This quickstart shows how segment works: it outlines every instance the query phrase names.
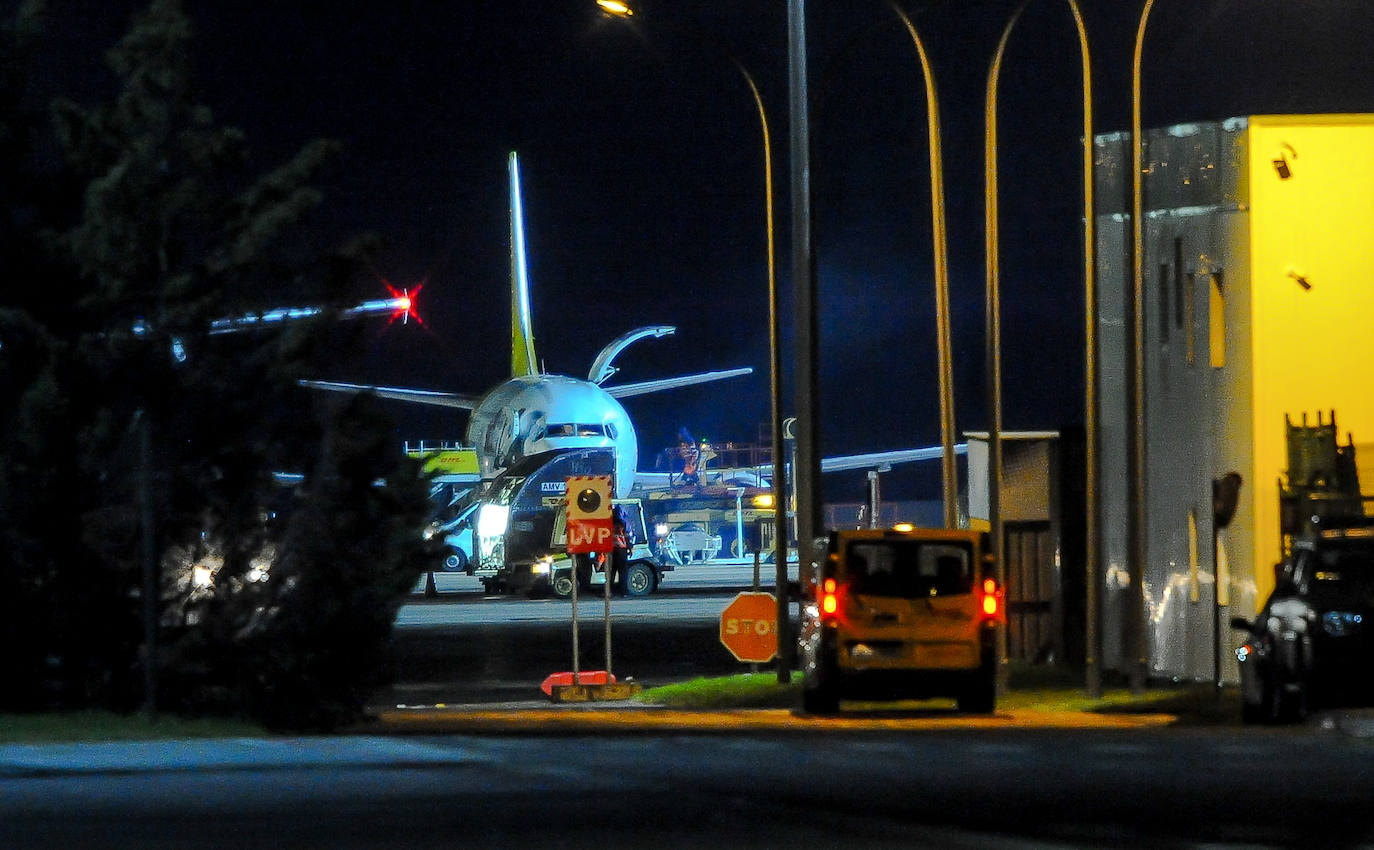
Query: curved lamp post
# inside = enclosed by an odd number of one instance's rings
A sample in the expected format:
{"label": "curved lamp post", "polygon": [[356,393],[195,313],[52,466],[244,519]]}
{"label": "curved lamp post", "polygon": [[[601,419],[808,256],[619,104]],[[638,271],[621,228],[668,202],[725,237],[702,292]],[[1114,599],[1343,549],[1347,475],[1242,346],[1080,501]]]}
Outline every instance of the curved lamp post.
{"label": "curved lamp post", "polygon": [[[1097,360],[1095,278],[1095,226],[1093,188],[1093,130],[1091,57],[1085,24],[1077,0],[1067,0],[1076,26],[1081,56],[1083,139],[1082,166],[1084,235],[1083,250],[1085,309],[1085,521],[1086,628],[1085,643],[1086,688],[1094,698],[1101,693],[1098,619],[1099,601],[1097,569],[1098,558],[1097,475],[1097,425],[1096,402]],[[1002,407],[1000,320],[1000,246],[997,148],[998,144],[997,104],[1002,62],[1012,32],[1030,1],[1024,0],[1005,26],[989,70],[985,112],[985,133],[986,347],[988,404],[991,420],[989,431],[989,513],[994,551],[1000,557],[1003,539],[1000,503],[1002,476]]]}
{"label": "curved lamp post", "polygon": [[1154,0],[1145,1],[1138,23],[1132,61],[1131,92],[1132,203],[1131,214],[1132,239],[1131,246],[1132,284],[1127,296],[1126,346],[1131,353],[1131,365],[1126,377],[1129,410],[1126,423],[1128,439],[1127,476],[1127,531],[1129,559],[1129,593],[1125,623],[1127,632],[1125,643],[1130,689],[1137,693],[1143,691],[1148,663],[1146,642],[1143,579],[1146,554],[1145,405],[1144,325],[1143,306],[1144,270],[1143,193],[1144,143],[1142,124],[1142,97],[1141,74],[1144,38]]}
{"label": "curved lamp post", "polygon": [[[769,308],[771,427],[774,492],[785,485],[785,468],[782,449],[781,374],[781,356],[779,315],[779,295],[776,282],[774,205],[771,133],[766,110],[755,79],[745,66],[733,54],[719,45],[714,46],[721,50],[743,78],[753,99],[760,120],[764,157],[765,209]],[[786,498],[775,498],[775,535],[784,542],[777,547],[782,554],[780,560],[785,562],[787,525],[786,518]],[[627,3],[616,0],[596,0],[598,7],[608,16],[627,20],[635,14],[634,9]],[[696,35],[700,41],[709,41],[704,36]]]}
{"label": "curved lamp post", "polygon": [[[765,211],[769,320],[771,441],[774,521],[775,559],[779,574],[778,622],[787,622],[787,594],[784,590],[788,548],[788,533],[785,461],[783,451],[783,421],[781,395],[781,358],[780,297],[776,281],[774,201],[771,133],[767,113],[756,81],[753,76],[734,54],[716,43],[715,48],[722,51],[743,78],[753,99],[759,117],[764,157]],[[620,0],[595,0],[598,6],[606,15],[626,20],[635,14],[632,6]],[[785,669],[780,665],[780,679],[785,682],[790,680],[790,666]],[[710,40],[699,34],[693,33],[698,40],[705,42]]]}
{"label": "curved lamp post", "polygon": [[955,419],[954,415],[947,248],[938,98],[934,77],[924,44],[910,17],[894,0],[888,3],[901,20],[912,40],[919,58],[925,86],[930,172],[933,250],[934,259],[942,458],[942,489],[945,527],[954,528],[957,523],[956,502],[957,498],[954,444]]}

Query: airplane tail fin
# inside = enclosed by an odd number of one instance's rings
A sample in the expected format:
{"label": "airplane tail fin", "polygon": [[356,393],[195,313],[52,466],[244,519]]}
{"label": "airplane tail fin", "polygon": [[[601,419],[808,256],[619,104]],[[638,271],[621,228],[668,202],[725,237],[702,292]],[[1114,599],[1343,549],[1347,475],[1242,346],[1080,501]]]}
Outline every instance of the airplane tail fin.
{"label": "airplane tail fin", "polygon": [[513,377],[536,375],[539,371],[535,357],[528,284],[524,222],[517,152],[511,152],[509,156],[510,205],[511,225],[510,243],[511,247],[511,297],[512,343],[511,373]]}

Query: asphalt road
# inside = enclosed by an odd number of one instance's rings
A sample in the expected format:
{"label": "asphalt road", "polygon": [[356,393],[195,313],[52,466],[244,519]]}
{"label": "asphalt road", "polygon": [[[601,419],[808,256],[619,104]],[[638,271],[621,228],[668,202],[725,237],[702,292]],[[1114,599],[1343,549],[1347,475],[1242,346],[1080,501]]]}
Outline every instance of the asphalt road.
{"label": "asphalt road", "polygon": [[[566,599],[484,595],[479,581],[461,574],[438,574],[440,594],[431,600],[417,593],[398,613],[393,641],[397,661],[396,684],[374,699],[374,708],[418,704],[507,703],[546,699],[538,687],[549,673],[572,670],[571,603]],[[719,642],[719,615],[738,591],[752,589],[753,567],[679,567],[655,594],[639,599],[613,598],[611,606],[611,669],[620,679],[632,678],[647,687],[702,676],[726,675],[750,670],[749,665],[738,662]],[[605,670],[604,597],[583,595],[579,600],[580,670]]]}
{"label": "asphalt road", "polygon": [[[673,713],[651,708],[552,707],[536,689],[544,674],[569,666],[569,606],[565,601],[484,598],[477,587],[405,606],[396,631],[400,681],[379,706],[393,717],[426,718],[425,723],[379,722],[391,735],[0,747],[0,848],[99,847],[722,847],[1203,848],[1374,847],[1374,719],[1336,715],[1293,728],[1166,728],[1137,717],[1108,729],[1057,716],[966,717],[951,711],[859,712],[832,719],[783,712]],[[638,600],[613,600],[616,670],[651,683],[743,669],[718,643],[716,615],[738,588],[701,588]],[[489,703],[455,710],[457,734],[434,734],[437,711],[395,708],[396,704]],[[592,618],[582,648],[591,658],[600,650],[600,624]],[[599,603],[582,613],[599,619]]]}
{"label": "asphalt road", "polygon": [[0,847],[722,847],[1084,847],[1247,848],[1372,846],[1374,741],[1313,727],[1281,730],[1152,729],[1128,732],[1040,731],[1019,729],[858,734],[814,728],[804,734],[647,734],[598,736],[339,738],[228,741],[189,752],[185,744],[93,745],[76,754],[45,748],[0,750]]}

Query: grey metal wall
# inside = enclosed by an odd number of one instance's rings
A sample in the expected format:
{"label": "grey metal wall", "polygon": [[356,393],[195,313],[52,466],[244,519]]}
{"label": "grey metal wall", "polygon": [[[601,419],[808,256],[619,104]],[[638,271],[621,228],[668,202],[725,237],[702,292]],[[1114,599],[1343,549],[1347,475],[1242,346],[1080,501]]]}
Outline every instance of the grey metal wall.
{"label": "grey metal wall", "polygon": [[1128,218],[1122,211],[1128,207],[1130,155],[1125,135],[1115,134],[1095,138],[1095,196],[1097,200],[1097,262],[1098,422],[1099,440],[1098,465],[1100,485],[1097,492],[1100,536],[1101,664],[1104,669],[1124,670],[1123,632],[1128,594],[1126,439],[1126,373],[1130,367],[1125,338],[1125,295],[1131,283],[1127,256],[1131,237]]}
{"label": "grey metal wall", "polygon": [[[1233,636],[1223,627],[1219,646],[1213,632],[1217,622],[1229,620],[1230,610],[1218,610],[1213,552],[1212,479],[1234,469],[1250,480],[1249,340],[1248,325],[1248,222],[1245,171],[1246,121],[1235,119],[1220,123],[1183,125],[1147,132],[1145,197],[1144,308],[1146,484],[1146,563],[1143,570],[1149,669],[1153,675],[1191,679],[1211,678],[1217,656],[1223,659],[1223,677],[1234,680]],[[1101,371],[1099,392],[1103,486],[1099,492],[1104,546],[1103,666],[1121,669],[1128,596],[1126,444],[1126,370],[1131,367],[1125,343],[1126,294],[1131,286],[1129,204],[1130,147],[1125,133],[1097,137],[1099,336]],[[1227,320],[1225,366],[1213,366],[1209,346],[1210,308],[1213,274],[1220,283]],[[1235,561],[1249,549],[1223,538],[1232,570],[1249,567]],[[1225,535],[1245,534],[1246,517],[1239,517]],[[1252,600],[1229,600],[1223,599],[1247,614]]]}

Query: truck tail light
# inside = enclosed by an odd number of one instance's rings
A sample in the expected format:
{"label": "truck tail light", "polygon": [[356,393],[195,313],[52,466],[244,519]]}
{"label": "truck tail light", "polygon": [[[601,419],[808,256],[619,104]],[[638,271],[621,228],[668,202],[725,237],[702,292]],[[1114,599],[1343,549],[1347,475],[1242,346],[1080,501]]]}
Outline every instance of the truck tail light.
{"label": "truck tail light", "polygon": [[839,607],[839,589],[835,578],[825,578],[822,583],[818,601],[823,620],[833,620],[837,618]]}
{"label": "truck tail light", "polygon": [[995,619],[1000,617],[1002,613],[1002,594],[994,578],[989,577],[984,579],[982,587],[982,601],[981,606],[984,619]]}

